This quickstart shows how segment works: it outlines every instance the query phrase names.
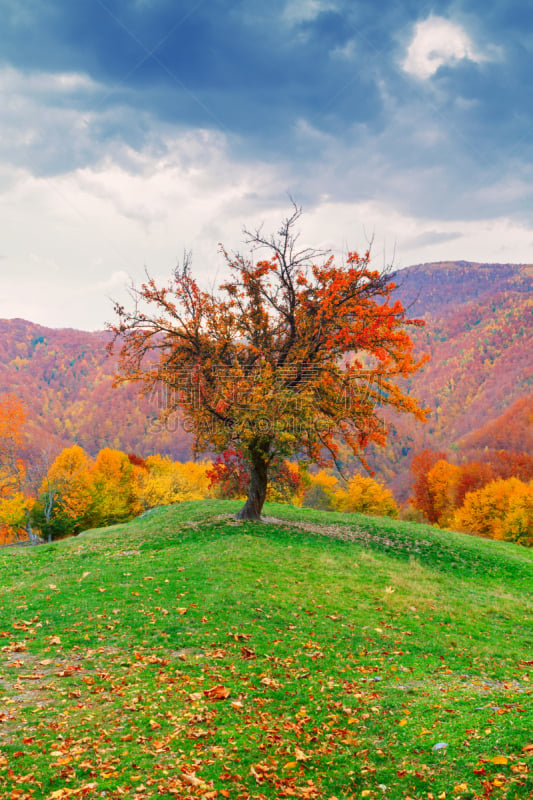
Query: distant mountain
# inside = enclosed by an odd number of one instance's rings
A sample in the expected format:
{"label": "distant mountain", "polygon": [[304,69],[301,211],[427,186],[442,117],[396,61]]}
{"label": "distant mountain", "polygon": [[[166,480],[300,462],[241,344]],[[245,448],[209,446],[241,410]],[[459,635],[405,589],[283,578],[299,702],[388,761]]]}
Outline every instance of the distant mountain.
{"label": "distant mountain", "polygon": [[[440,262],[409,267],[391,276],[397,284],[396,297],[401,300],[411,317],[425,319],[425,328],[412,330],[418,353],[430,353],[431,361],[409,383],[410,392],[431,410],[428,423],[420,425],[405,417],[394,417],[390,443],[384,453],[376,453],[374,461],[379,473],[387,479],[403,500],[407,496],[409,458],[423,448],[461,450],[459,442],[476,430],[496,420],[515,402],[533,392],[533,265],[483,264],[467,262]],[[508,441],[509,448],[518,443]]]}
{"label": "distant mountain", "polygon": [[[408,382],[409,391],[431,410],[428,423],[422,424],[404,416],[391,416],[391,434],[385,450],[371,454],[378,475],[387,481],[401,500],[408,496],[410,458],[424,448],[451,449],[459,461],[484,447],[515,450],[523,443],[525,450],[532,441],[510,424],[520,418],[523,430],[529,430],[528,414],[524,412],[533,390],[533,265],[481,264],[460,261],[416,265],[394,273],[392,277],[397,285],[394,296],[402,301],[410,317],[425,319],[426,326],[411,329],[418,353],[430,353],[431,361]],[[30,427],[36,449],[55,451],[76,441],[93,455],[104,445],[143,455],[159,452],[186,460],[190,454],[190,438],[175,419],[173,425],[162,426],[156,421],[161,405],[160,397],[140,398],[137,385],[127,384],[112,388],[117,359],[105,351],[111,336],[105,332],[90,333],[68,329],[51,329],[18,319],[0,321],[0,391],[10,391],[24,399],[30,411]]]}
{"label": "distant mountain", "polygon": [[458,444],[458,450],[462,457],[469,460],[479,459],[488,451],[526,452],[533,457],[533,392],[514,403],[499,416],[466,435]]}
{"label": "distant mountain", "polygon": [[117,364],[116,357],[108,354],[106,349],[111,337],[107,332],[87,332],[68,329],[51,329],[19,319],[0,320],[0,391],[12,392],[23,400],[28,408],[31,431],[35,451],[45,450],[53,455],[65,446],[76,442],[94,456],[104,445],[143,455],[158,452],[186,460],[190,451],[190,438],[178,424],[164,426],[157,422],[162,400],[157,397],[139,397],[139,387],[131,383],[112,387]]}

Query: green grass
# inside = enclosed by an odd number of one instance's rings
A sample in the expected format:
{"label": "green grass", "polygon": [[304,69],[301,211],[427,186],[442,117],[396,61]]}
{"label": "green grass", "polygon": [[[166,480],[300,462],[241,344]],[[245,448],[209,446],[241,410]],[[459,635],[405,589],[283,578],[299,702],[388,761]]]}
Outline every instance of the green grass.
{"label": "green grass", "polygon": [[391,798],[530,798],[533,794],[531,679],[533,554],[524,548],[397,521],[269,505],[265,513],[285,522],[236,524],[230,515],[240,506],[231,502],[196,502],[154,511],[142,519],[39,548],[17,548],[0,551],[0,798],[12,800],[59,800],[72,797],[135,798]]}

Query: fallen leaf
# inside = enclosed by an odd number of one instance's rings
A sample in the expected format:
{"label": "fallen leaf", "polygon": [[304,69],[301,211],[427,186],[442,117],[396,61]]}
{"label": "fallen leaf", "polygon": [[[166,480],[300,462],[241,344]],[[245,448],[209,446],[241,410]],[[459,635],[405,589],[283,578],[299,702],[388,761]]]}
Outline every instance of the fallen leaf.
{"label": "fallen leaf", "polygon": [[274,679],[267,676],[265,676],[260,681],[263,685],[274,688],[274,689],[278,689],[280,686],[279,682]]}
{"label": "fallen leaf", "polygon": [[231,694],[231,690],[229,688],[222,685],[216,685],[210,689],[204,690],[203,695],[210,700],[217,700],[226,699]]}
{"label": "fallen leaf", "polygon": [[27,650],[26,644],[22,642],[15,642],[5,646],[1,648],[2,652],[23,652]]}
{"label": "fallen leaf", "polygon": [[183,773],[178,777],[185,783],[194,787],[200,787],[204,785],[204,783],[201,779],[197,778],[195,774],[187,773]]}
{"label": "fallen leaf", "polygon": [[491,763],[499,765],[505,765],[509,762],[508,761],[507,757],[501,755],[497,755],[499,756],[496,756],[491,759]]}

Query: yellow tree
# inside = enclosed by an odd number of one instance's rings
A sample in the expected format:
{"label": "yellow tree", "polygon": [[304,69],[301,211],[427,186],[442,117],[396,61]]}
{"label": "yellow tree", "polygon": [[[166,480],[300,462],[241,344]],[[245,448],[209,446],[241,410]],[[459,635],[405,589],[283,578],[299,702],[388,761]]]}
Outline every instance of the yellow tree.
{"label": "yellow tree", "polygon": [[140,511],[136,496],[136,473],[126,453],[110,448],[103,448],[98,454],[94,463],[90,469],[90,484],[92,497],[91,508],[91,523],[95,525],[106,525],[126,521]]}
{"label": "yellow tree", "polygon": [[302,479],[304,490],[302,500],[302,505],[309,507],[325,510],[332,510],[335,506],[335,492],[338,487],[338,478],[326,469],[318,470],[315,474],[311,474],[307,469],[302,469]]}
{"label": "yellow tree", "polygon": [[450,525],[456,508],[456,500],[458,487],[461,476],[461,468],[441,458],[429,471],[427,475],[427,484],[428,492],[432,502],[432,507],[434,514],[434,521],[441,527],[446,527]]}
{"label": "yellow tree", "polygon": [[346,487],[337,489],[334,494],[336,508],[341,511],[348,512],[355,512],[380,516],[397,517],[400,512],[391,492],[381,483],[367,476],[356,474],[347,483]]}
{"label": "yellow tree", "polygon": [[138,498],[141,506],[145,509],[190,500],[204,499],[210,495],[208,472],[209,465],[195,462],[182,463],[173,461],[169,458],[154,454],[146,459],[147,470],[140,476],[138,486]]}
{"label": "yellow tree", "polygon": [[75,445],[63,450],[52,463],[40,487],[38,503],[43,526],[49,540],[57,536],[78,531],[87,525],[93,501],[93,485],[88,456],[80,446]]}
{"label": "yellow tree", "polygon": [[341,438],[362,461],[368,443],[385,444],[386,432],[379,407],[390,407],[425,418],[416,401],[399,387],[399,380],[418,370],[422,363],[414,357],[407,326],[422,323],[408,319],[401,303],[390,300],[394,286],[387,274],[370,268],[370,254],[350,253],[344,265],[337,266],[332,255],[300,247],[295,229],[301,211],[296,207],[275,235],[266,238],[261,230],[245,233],[251,256],[223,252],[231,277],[214,292],[203,291],[191,275],[188,257],[167,286],[158,286],[152,277],[139,288],[132,287],[133,309],[116,304],[117,322],[110,327],[121,341],[120,377],[142,381],[147,392],[164,386],[168,392],[168,412],[180,408],[186,424],[194,431],[197,449],[222,453],[230,447],[242,452],[250,474],[247,500],[238,518],[259,519],[266,495],[270,465],[289,457],[303,455],[321,464],[334,461]]}
{"label": "yellow tree", "polygon": [[494,480],[477,491],[468,493],[461,508],[456,511],[452,524],[454,528],[490,538],[512,541],[530,546],[533,544],[533,482],[527,484],[516,478]]}
{"label": "yellow tree", "polygon": [[515,485],[510,497],[509,508],[504,521],[503,534],[505,540],[528,546],[533,546],[533,481],[526,483],[520,481],[520,485]]}

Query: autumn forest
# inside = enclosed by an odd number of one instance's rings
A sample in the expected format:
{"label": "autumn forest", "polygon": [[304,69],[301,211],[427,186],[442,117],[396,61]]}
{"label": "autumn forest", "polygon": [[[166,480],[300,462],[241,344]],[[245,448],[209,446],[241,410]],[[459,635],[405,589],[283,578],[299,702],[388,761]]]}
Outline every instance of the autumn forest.
{"label": "autumn forest", "polygon": [[[393,300],[401,302],[408,315],[426,323],[409,331],[417,356],[430,355],[423,368],[403,379],[402,389],[428,411],[427,421],[384,407],[381,412],[389,431],[386,441],[368,444],[365,469],[340,442],[334,469],[321,467],[298,455],[278,459],[270,473],[267,498],[302,506],[406,518],[487,537],[531,545],[533,541],[533,379],[530,346],[533,335],[533,266],[447,262],[413,266],[390,276],[395,285]],[[0,534],[2,542],[61,538],[85,529],[126,521],[156,506],[210,497],[245,497],[250,475],[237,447],[218,452],[195,452],[191,427],[178,411],[162,419],[169,398],[161,388],[141,395],[134,380],[115,384],[118,352],[108,353],[112,333],[45,328],[20,319],[0,320]]]}

